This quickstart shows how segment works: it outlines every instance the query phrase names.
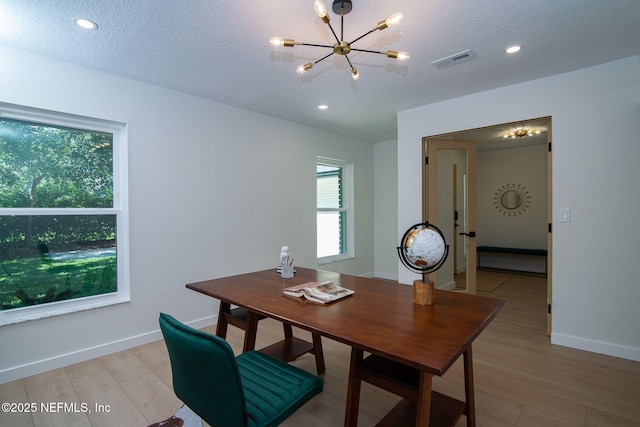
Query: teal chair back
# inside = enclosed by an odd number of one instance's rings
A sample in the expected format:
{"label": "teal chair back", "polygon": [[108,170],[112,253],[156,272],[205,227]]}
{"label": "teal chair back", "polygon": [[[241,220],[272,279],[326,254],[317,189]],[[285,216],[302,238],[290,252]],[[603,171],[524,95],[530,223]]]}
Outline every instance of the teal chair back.
{"label": "teal chair back", "polygon": [[177,397],[181,400],[203,419],[213,426],[243,427],[247,425],[245,402],[240,376],[232,349],[227,342],[217,337],[189,327],[179,322],[169,315],[161,314],[159,322],[167,347],[171,362],[174,391]]}
{"label": "teal chair back", "polygon": [[161,313],[159,322],[167,346],[172,368],[174,390],[177,396],[194,412],[213,427],[276,427],[314,396],[322,391],[323,380],[305,371],[256,351],[245,352],[236,358],[229,344],[221,338],[186,326],[167,314]]}

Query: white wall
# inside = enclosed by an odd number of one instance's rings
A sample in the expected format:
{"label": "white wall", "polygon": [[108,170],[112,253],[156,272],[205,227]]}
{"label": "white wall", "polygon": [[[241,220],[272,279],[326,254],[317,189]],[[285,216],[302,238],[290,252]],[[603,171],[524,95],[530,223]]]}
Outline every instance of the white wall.
{"label": "white wall", "polygon": [[[476,183],[477,205],[477,245],[547,250],[548,221],[547,216],[547,156],[548,152],[547,144],[534,146],[479,152],[477,154],[477,179]],[[511,216],[505,215],[496,209],[494,202],[495,191],[507,184],[518,184],[528,193],[530,202],[529,207],[523,214]]]}
{"label": "white wall", "polygon": [[0,328],[0,383],[160,338],[157,318],[159,311],[166,311],[186,322],[194,322],[197,326],[214,323],[218,305],[216,301],[185,289],[185,283],[259,269],[276,268],[281,245],[290,245],[297,266],[315,267],[315,164],[317,156],[353,161],[355,166],[356,258],[321,268],[359,275],[373,275],[373,148],[371,144],[149,85],[0,46],[0,101],[28,106],[128,123],[129,137],[131,303]]}
{"label": "white wall", "polygon": [[[553,196],[553,320],[551,341],[556,343],[640,361],[640,311],[636,308],[640,297],[638,254],[640,249],[640,229],[635,226],[640,208],[640,169],[637,164],[640,159],[640,69],[638,56],[568,73],[484,92],[400,112],[398,116],[398,236],[420,217],[421,165],[416,159],[420,157],[422,137],[551,115],[553,126],[553,166],[552,175]],[[560,208],[572,208],[572,223],[559,223]],[[399,277],[402,283],[411,283],[415,276],[400,267]]]}
{"label": "white wall", "polygon": [[398,262],[397,247],[399,243],[397,236],[397,196],[398,180],[397,157],[397,140],[374,143],[374,242],[374,253],[375,273],[376,277],[394,280],[398,280]]}

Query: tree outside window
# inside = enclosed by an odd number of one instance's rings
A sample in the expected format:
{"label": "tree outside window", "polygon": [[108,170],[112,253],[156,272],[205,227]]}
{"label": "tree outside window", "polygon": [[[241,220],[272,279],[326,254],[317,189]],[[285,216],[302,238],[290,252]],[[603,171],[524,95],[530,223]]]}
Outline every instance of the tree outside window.
{"label": "tree outside window", "polygon": [[[103,295],[121,295],[125,289],[128,299],[128,286],[121,282],[124,277],[123,265],[118,260],[122,227],[125,212],[121,195],[113,194],[119,177],[114,177],[114,144],[121,139],[123,126],[112,128],[99,121],[73,119],[55,113],[35,115],[29,110],[6,108],[20,118],[3,113],[0,120],[0,313],[21,312],[18,318],[33,318],[22,313],[26,309],[47,304],[58,305],[69,300],[80,300]],[[44,117],[48,120],[28,120],[30,116]],[[77,126],[59,125],[65,121]]]}

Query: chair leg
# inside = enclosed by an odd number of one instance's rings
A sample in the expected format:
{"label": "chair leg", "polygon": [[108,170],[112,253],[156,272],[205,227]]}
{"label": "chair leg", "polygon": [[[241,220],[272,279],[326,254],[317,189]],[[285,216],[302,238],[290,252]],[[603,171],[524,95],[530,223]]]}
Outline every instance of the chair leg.
{"label": "chair leg", "polygon": [[345,416],[344,427],[357,427],[361,384],[361,380],[357,377],[356,372],[357,365],[363,361],[363,350],[352,348],[351,354],[349,374],[348,377],[348,385]]}

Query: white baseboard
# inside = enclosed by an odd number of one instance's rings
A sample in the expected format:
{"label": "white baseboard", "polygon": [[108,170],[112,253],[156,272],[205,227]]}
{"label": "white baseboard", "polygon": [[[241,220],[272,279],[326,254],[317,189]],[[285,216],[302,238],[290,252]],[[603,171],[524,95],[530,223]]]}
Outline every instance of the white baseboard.
{"label": "white baseboard", "polygon": [[592,352],[640,362],[640,349],[611,343],[593,340],[552,332],[551,337],[551,343],[554,344]]}
{"label": "white baseboard", "polygon": [[398,280],[398,275],[396,274],[381,272],[376,272],[373,277],[375,277],[383,279],[395,281],[397,282]]}
{"label": "white baseboard", "polygon": [[[42,360],[35,362],[13,367],[0,371],[0,384],[2,384],[75,364],[99,357],[156,341],[162,339],[162,335],[159,329],[157,330],[111,342]],[[190,326],[198,329],[215,324],[217,320],[217,315],[200,319],[189,323]]]}
{"label": "white baseboard", "polygon": [[438,289],[447,290],[452,290],[456,288],[456,282],[454,281],[452,281],[448,283],[438,287]]}

